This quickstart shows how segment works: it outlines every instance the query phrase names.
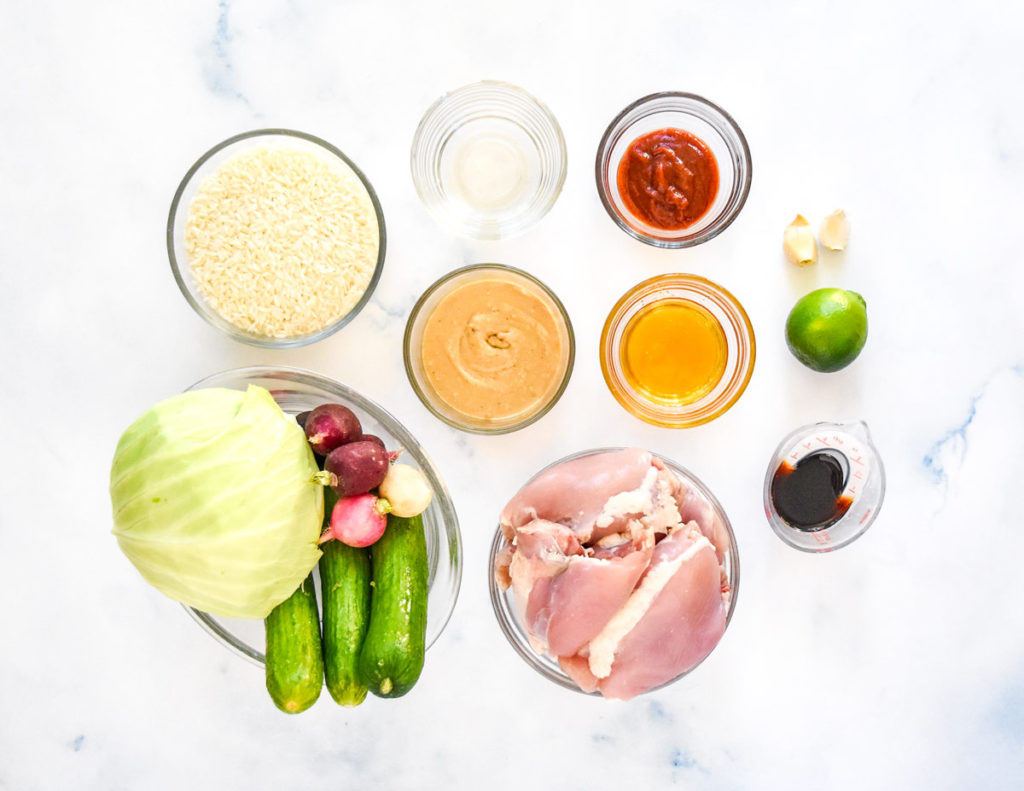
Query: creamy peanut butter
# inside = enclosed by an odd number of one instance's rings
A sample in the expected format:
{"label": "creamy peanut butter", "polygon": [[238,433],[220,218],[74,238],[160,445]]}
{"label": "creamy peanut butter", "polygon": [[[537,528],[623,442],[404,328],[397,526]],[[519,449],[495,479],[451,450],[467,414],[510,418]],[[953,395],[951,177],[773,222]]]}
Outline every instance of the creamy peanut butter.
{"label": "creamy peanut butter", "polygon": [[475,419],[503,419],[530,414],[542,408],[558,387],[564,372],[566,359],[563,321],[549,298],[536,286],[497,275],[466,282],[441,299],[426,320],[422,337],[422,360],[427,379],[439,397],[453,409]]}

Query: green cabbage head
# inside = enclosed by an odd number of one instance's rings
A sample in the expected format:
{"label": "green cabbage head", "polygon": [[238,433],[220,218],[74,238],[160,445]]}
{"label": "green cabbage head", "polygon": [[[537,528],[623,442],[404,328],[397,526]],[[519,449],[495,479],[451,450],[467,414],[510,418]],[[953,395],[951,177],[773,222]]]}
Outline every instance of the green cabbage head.
{"label": "green cabbage head", "polygon": [[185,392],[151,407],[123,433],[115,452],[110,481],[115,535],[122,550],[148,582],[173,599],[210,613],[227,617],[263,618],[298,587],[321,556],[317,545],[323,517],[323,487],[310,481],[318,468],[302,428],[282,411],[267,390],[251,385],[246,391],[212,388]]}

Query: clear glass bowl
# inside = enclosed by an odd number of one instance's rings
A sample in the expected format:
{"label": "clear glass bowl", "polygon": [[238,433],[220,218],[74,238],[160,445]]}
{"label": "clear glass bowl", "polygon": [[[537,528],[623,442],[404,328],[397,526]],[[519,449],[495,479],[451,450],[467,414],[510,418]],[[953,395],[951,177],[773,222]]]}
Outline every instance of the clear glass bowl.
{"label": "clear glass bowl", "polygon": [[[673,273],[654,277],[640,283],[620,298],[607,317],[600,340],[601,367],[608,388],[619,403],[634,416],[654,425],[670,428],[688,428],[708,422],[725,413],[740,398],[751,378],[756,356],[756,344],[752,325],[743,307],[730,292],[710,280],[696,275]],[[653,400],[632,385],[624,373],[621,352],[624,333],[631,319],[644,309],[666,300],[681,300],[694,303],[710,313],[717,321],[725,336],[727,351],[725,370],[715,386],[700,398],[690,403],[670,403]]]}
{"label": "clear glass bowl", "polygon": [[[751,156],[745,137],[736,122],[721,108],[697,95],[680,92],[662,92],[643,97],[626,107],[608,126],[599,144],[596,160],[596,177],[598,193],[607,212],[621,229],[638,240],[661,248],[683,248],[698,245],[717,236],[733,222],[745,203],[751,184]],[[617,172],[623,156],[632,142],[645,135],[666,128],[681,129],[696,136],[708,146],[716,159],[719,173],[719,187],[714,202],[698,221],[683,229],[669,230],[649,225],[631,213],[620,195],[617,182]]]}
{"label": "clear glass bowl", "polygon": [[[530,644],[528,634],[517,613],[512,589],[502,590],[496,579],[497,560],[506,543],[499,523],[493,538],[489,557],[488,582],[492,607],[500,628],[514,650],[532,668],[547,679],[567,689],[600,698],[600,692],[585,693],[566,675],[555,659],[546,654],[538,654]],[[725,527],[729,540],[729,547],[724,553],[722,564],[731,590],[731,597],[726,617],[726,632],[736,607],[740,577],[740,566],[735,534],[722,506],[706,486],[684,467],[660,454],[654,454],[688,486],[692,487],[710,504]],[[551,468],[577,458],[622,449],[611,447],[580,451],[553,462],[536,473],[524,486]],[[656,689],[661,689],[677,681],[695,670],[699,664]]]}
{"label": "clear glass bowl", "polygon": [[[437,417],[449,425],[464,431],[481,434],[503,434],[518,430],[539,420],[557,403],[567,386],[573,370],[575,353],[575,339],[571,321],[562,303],[548,287],[536,278],[522,270],[499,264],[477,264],[454,270],[437,281],[426,290],[412,309],[404,334],[403,351],[406,372],[411,385],[423,404]],[[483,419],[459,411],[446,402],[434,389],[426,374],[421,353],[423,335],[425,324],[440,301],[457,288],[472,280],[498,278],[514,282],[545,301],[555,316],[559,318],[563,353],[561,358],[562,372],[555,387],[551,389],[547,397],[525,412],[499,419]]]}
{"label": "clear glass bowl", "polygon": [[[329,143],[313,135],[298,131],[274,128],[254,130],[239,134],[219,143],[201,156],[188,170],[174,194],[170,208],[166,233],[166,242],[172,272],[184,297],[200,317],[233,339],[253,346],[267,348],[290,348],[308,345],[331,335],[353,320],[368,302],[380,278],[386,253],[386,229],[382,210],[375,191],[362,171],[341,151]],[[311,152],[332,162],[339,162],[354,173],[365,188],[375,213],[379,234],[378,252],[373,274],[359,301],[335,322],[318,331],[299,336],[281,338],[250,333],[224,318],[208,304],[192,274],[185,247],[185,229],[189,208],[204,180],[213,174],[225,161],[242,152],[260,146],[283,147]]]}
{"label": "clear glass bowl", "polygon": [[538,221],[551,209],[565,181],[567,156],[564,138],[556,120],[546,106],[517,86],[497,81],[483,81],[459,88],[440,97],[425,113],[415,133],[411,151],[412,179],[421,200],[439,223],[462,235],[480,239],[497,239],[517,235]]}
{"label": "clear glass bowl", "polygon": [[[287,368],[250,367],[226,371],[207,377],[193,385],[190,390],[213,387],[243,389],[251,384],[266,388],[286,413],[295,415],[326,402],[346,404],[357,414],[366,432],[380,436],[390,449],[403,448],[402,462],[419,468],[426,476],[434,493],[431,504],[422,516],[428,552],[429,588],[426,639],[427,648],[435,642],[447,624],[458,597],[462,572],[462,548],[457,515],[449,493],[437,470],[422,447],[399,421],[378,405],[345,385],[307,371]],[[260,664],[264,661],[265,637],[263,620],[222,618],[185,606],[186,611],[214,638],[238,655]]]}

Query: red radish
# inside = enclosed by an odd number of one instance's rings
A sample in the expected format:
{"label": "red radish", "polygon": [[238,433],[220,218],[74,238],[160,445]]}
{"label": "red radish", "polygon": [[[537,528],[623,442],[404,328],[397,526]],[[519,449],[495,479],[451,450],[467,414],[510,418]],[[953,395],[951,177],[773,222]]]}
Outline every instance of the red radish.
{"label": "red radish", "polygon": [[369,441],[373,442],[378,445],[382,448],[386,449],[385,443],[381,438],[375,435],[367,434],[363,434],[360,438],[361,441]]}
{"label": "red radish", "polygon": [[330,485],[341,498],[365,493],[377,487],[383,480],[387,473],[390,459],[387,451],[372,441],[359,440],[347,443],[330,452],[324,462],[324,472],[318,475],[321,482]]}
{"label": "red radish", "polygon": [[319,543],[334,539],[353,547],[364,547],[369,546],[378,540],[384,532],[387,523],[386,514],[391,510],[388,501],[368,493],[339,499],[332,510],[329,528],[320,536]]}
{"label": "red radish", "polygon": [[325,456],[337,447],[362,437],[362,428],[360,422],[351,409],[339,404],[323,404],[313,409],[306,418],[304,427],[309,443],[315,452]]}
{"label": "red radish", "polygon": [[[382,448],[386,450],[386,447],[383,440],[376,435],[364,434],[360,439],[360,441],[368,441],[377,444]],[[397,451],[388,451],[388,457],[391,462],[395,462],[400,456],[403,450],[400,447]]]}

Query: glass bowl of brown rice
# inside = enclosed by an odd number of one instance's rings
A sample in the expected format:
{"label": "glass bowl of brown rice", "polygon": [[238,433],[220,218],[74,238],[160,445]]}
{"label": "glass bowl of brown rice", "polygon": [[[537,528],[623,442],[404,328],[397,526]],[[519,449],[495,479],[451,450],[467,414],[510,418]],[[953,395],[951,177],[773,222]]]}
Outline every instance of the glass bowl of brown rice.
{"label": "glass bowl of brown rice", "polygon": [[185,174],[172,200],[167,227],[167,246],[172,272],[187,301],[203,319],[235,340],[258,347],[285,348],[307,345],[331,335],[352,320],[369,300],[380,277],[386,250],[386,229],[379,201],[366,176],[342,151],[314,135],[289,129],[259,129],[235,135],[205,152]]}

